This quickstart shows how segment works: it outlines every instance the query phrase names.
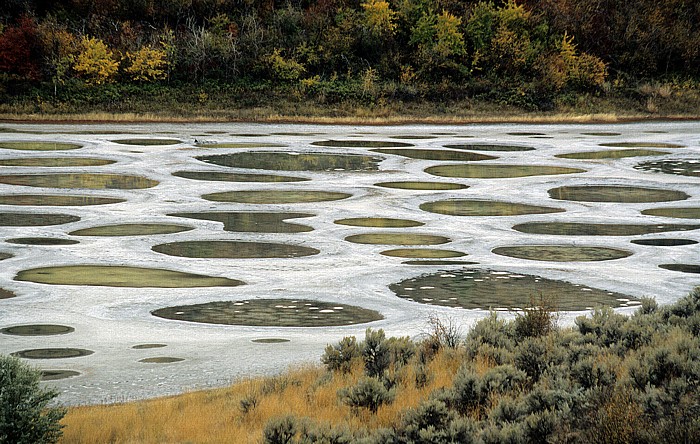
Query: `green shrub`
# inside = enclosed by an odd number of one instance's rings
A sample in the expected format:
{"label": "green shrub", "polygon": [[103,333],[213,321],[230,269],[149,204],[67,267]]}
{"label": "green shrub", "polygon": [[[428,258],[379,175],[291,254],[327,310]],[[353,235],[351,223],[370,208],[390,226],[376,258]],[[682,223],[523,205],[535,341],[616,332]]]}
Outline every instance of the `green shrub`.
{"label": "green shrub", "polygon": [[327,345],[321,359],[322,362],[329,371],[338,371],[342,373],[349,373],[352,367],[352,363],[354,359],[360,356],[360,349],[354,336],[344,337],[337,345]]}
{"label": "green shrub", "polygon": [[0,443],[25,444],[36,444],[53,443],[60,439],[62,426],[59,422],[65,414],[65,409],[47,406],[59,393],[55,390],[41,388],[40,383],[41,375],[39,371],[32,368],[17,358],[8,356],[0,356]]}
{"label": "green shrub", "polygon": [[497,348],[502,348],[510,351],[514,348],[515,329],[513,323],[499,318],[494,311],[488,317],[478,321],[467,335],[466,342],[466,346],[468,351],[475,349],[482,344],[487,344]]}
{"label": "green shrub", "polygon": [[400,423],[398,442],[406,443],[445,444],[455,443],[468,444],[475,442],[476,432],[476,422],[468,418],[460,418],[441,400],[432,399],[424,402],[416,408],[407,411]]}
{"label": "green shrub", "polygon": [[291,416],[284,416],[286,417],[275,418],[271,419],[265,426],[263,432],[263,442],[266,444],[288,444],[292,443],[297,433],[297,420]]}
{"label": "green shrub", "polygon": [[338,394],[342,401],[354,409],[365,408],[375,414],[381,405],[391,403],[395,396],[395,391],[387,389],[383,383],[376,378],[370,377],[363,377],[355,386],[340,390]]}
{"label": "green shrub", "polygon": [[416,352],[416,345],[409,337],[393,338],[394,337],[387,339],[390,355],[390,360],[397,369],[409,363],[415,354]]}
{"label": "green shrub", "polygon": [[583,336],[582,340],[587,341],[602,347],[609,347],[618,344],[622,336],[622,328],[629,318],[621,314],[616,313],[609,306],[593,310],[591,317],[583,316],[576,318],[575,322],[580,332]]}
{"label": "green shrub", "polygon": [[384,331],[381,329],[374,331],[370,328],[366,329],[365,339],[361,346],[361,351],[365,367],[365,373],[370,377],[376,377],[380,376],[389,368],[391,361],[391,353],[389,344],[386,340]]}

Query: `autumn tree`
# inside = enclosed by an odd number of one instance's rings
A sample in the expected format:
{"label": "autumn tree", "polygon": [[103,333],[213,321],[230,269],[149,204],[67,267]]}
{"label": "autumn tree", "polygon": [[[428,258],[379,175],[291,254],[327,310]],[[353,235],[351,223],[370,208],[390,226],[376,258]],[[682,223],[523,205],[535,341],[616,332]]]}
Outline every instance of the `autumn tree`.
{"label": "autumn tree", "polygon": [[115,58],[113,53],[102,40],[95,38],[83,37],[81,42],[82,50],[76,59],[75,65],[73,67],[74,71],[89,84],[97,85],[112,81],[118,70],[119,64]]}
{"label": "autumn tree", "polygon": [[126,52],[127,67],[125,69],[126,74],[134,81],[139,82],[150,82],[156,80],[161,80],[165,78],[167,74],[167,66],[168,64],[166,51],[163,49],[158,49],[151,46],[144,46],[134,52]]}
{"label": "autumn tree", "polygon": [[36,22],[31,18],[24,16],[18,20],[16,25],[6,27],[0,36],[0,71],[23,79],[32,80],[36,80],[40,79],[40,73],[41,47],[38,35]]}
{"label": "autumn tree", "polygon": [[457,72],[462,71],[464,66],[460,64],[461,58],[466,52],[464,36],[461,30],[462,19],[446,11],[436,15],[432,10],[423,13],[412,30],[410,44],[417,45],[419,62],[423,72],[429,76],[439,73]]}

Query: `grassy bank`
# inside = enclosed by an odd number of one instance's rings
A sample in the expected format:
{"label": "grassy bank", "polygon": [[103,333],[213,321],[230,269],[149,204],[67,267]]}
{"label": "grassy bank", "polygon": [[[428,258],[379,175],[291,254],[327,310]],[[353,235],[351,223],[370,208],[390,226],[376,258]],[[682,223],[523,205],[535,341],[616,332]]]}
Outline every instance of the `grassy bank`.
{"label": "grassy bank", "polygon": [[446,124],[508,122],[516,123],[606,123],[660,119],[700,119],[700,87],[694,84],[657,86],[644,84],[634,88],[611,90],[605,93],[574,93],[547,98],[545,104],[535,103],[536,98],[523,98],[520,104],[512,98],[493,100],[486,94],[475,94],[469,91],[452,90],[448,93],[406,91],[391,83],[380,84],[363,93],[352,85],[336,85],[309,91],[290,86],[266,84],[224,84],[213,82],[200,85],[127,85],[113,84],[88,86],[77,81],[55,90],[49,85],[28,89],[22,94],[7,98],[0,105],[0,121],[142,122],[229,122],[233,121],[286,123],[385,124],[427,123]]}
{"label": "grassy bank", "polygon": [[671,306],[658,307],[652,299],[645,299],[639,311],[628,317],[603,308],[576,320],[575,328],[558,328],[549,302],[541,301],[509,322],[492,316],[477,323],[464,339],[456,325],[434,318],[429,321],[430,332],[418,343],[405,338],[385,338],[383,332],[368,330],[363,341],[350,337],[327,347],[321,359],[324,365],[288,371],[280,376],[243,381],[227,388],[193,393],[161,399],[115,405],[71,408],[66,416],[63,443],[225,442],[230,443],[451,443],[695,443],[700,435],[700,288]]}

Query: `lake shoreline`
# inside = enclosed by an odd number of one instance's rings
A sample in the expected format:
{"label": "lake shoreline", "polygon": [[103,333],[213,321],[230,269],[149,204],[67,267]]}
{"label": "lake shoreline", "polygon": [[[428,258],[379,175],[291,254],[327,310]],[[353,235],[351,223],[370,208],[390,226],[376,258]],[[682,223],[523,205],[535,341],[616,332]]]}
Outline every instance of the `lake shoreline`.
{"label": "lake shoreline", "polygon": [[488,115],[478,115],[471,117],[447,117],[435,116],[425,117],[405,116],[383,117],[276,116],[241,118],[219,118],[197,115],[183,117],[125,113],[99,114],[73,115],[69,114],[46,114],[42,115],[24,114],[14,116],[0,113],[0,123],[23,124],[45,123],[50,124],[125,124],[148,123],[253,123],[282,124],[350,125],[387,126],[420,125],[516,124],[613,124],[636,123],[690,122],[700,120],[700,115],[673,115],[655,116],[603,114],[561,114],[532,116],[525,114],[508,116]]}

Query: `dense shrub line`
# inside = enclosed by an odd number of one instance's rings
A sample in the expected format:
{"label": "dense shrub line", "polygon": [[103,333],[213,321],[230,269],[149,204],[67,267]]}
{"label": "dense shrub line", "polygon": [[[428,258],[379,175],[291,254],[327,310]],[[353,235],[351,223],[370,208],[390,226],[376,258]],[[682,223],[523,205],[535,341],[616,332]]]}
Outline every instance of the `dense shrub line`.
{"label": "dense shrub line", "polygon": [[316,424],[311,419],[288,416],[271,420],[265,427],[263,439],[267,443],[346,443],[351,442],[384,443],[691,443],[700,441],[700,292],[699,288],[674,304],[660,308],[652,299],[645,299],[640,309],[632,317],[619,314],[608,308],[595,309],[590,315],[577,318],[573,328],[557,328],[555,314],[547,304],[540,304],[510,320],[501,319],[494,314],[478,322],[460,343],[448,343],[436,327],[427,339],[417,342],[402,338],[386,338],[383,331],[367,329],[364,342],[350,336],[327,348],[322,358],[329,378],[341,378],[361,361],[366,374],[354,385],[338,391],[338,402],[351,406],[356,415],[364,411],[375,415],[400,392],[422,384],[429,376],[419,371],[438,353],[453,353],[461,356],[462,364],[449,386],[435,390],[415,408],[406,410],[399,421],[388,428],[353,430],[342,424]]}
{"label": "dense shrub line", "polygon": [[[575,2],[560,0],[258,0],[235,1],[193,0],[96,0],[7,0],[0,5],[0,101],[7,102],[30,97],[42,105],[51,104],[56,110],[94,101],[108,107],[113,101],[129,108],[128,97],[109,98],[110,91],[126,95],[124,89],[103,88],[110,83],[139,86],[134,91],[149,94],[144,85],[157,84],[165,89],[210,84],[198,98],[205,103],[212,94],[212,85],[222,85],[226,94],[242,96],[228,86],[235,85],[242,91],[277,89],[286,97],[332,104],[350,101],[371,106],[394,100],[448,100],[474,98],[532,109],[550,109],[556,101],[575,102],[578,93],[602,94],[612,90],[642,97],[651,112],[658,106],[657,101],[687,89],[685,81],[700,76],[700,3],[671,0],[637,0],[634,8],[621,1],[580,0]],[[645,89],[635,87],[643,79]]]}

